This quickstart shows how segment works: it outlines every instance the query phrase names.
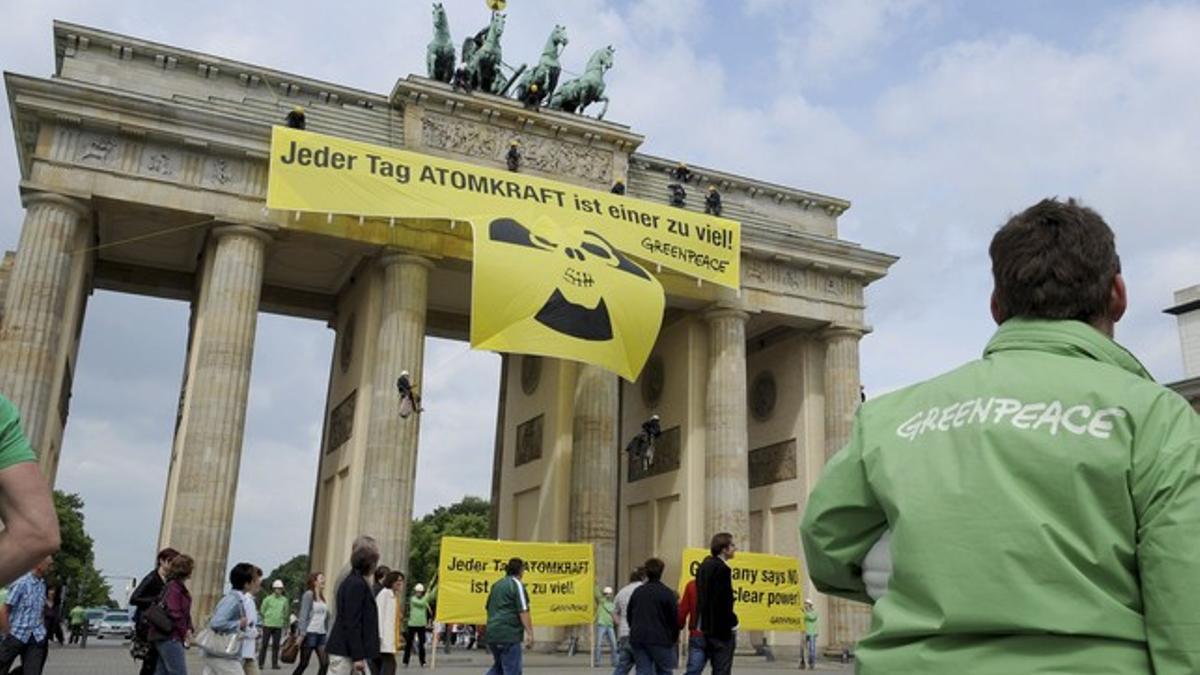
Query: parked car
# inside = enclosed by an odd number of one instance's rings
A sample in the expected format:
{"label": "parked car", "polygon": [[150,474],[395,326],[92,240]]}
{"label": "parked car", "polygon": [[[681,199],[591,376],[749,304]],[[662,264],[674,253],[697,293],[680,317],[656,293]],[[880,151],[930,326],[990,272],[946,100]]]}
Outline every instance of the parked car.
{"label": "parked car", "polygon": [[89,608],[84,610],[87,623],[87,633],[91,636],[97,636],[99,629],[99,623],[110,610],[103,608]]}
{"label": "parked car", "polygon": [[123,639],[133,639],[134,625],[128,613],[123,611],[107,611],[97,623],[97,638],[102,639],[108,637]]}

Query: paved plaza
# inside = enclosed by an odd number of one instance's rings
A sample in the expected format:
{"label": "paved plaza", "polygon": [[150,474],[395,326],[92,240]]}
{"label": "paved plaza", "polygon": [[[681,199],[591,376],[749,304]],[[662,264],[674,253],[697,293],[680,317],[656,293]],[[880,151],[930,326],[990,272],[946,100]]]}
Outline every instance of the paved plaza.
{"label": "paved plaza", "polygon": [[[90,640],[86,650],[75,647],[53,648],[43,675],[132,675],[137,672],[134,661],[129,657],[128,643]],[[557,673],[607,673],[611,670],[606,667],[591,669],[587,667],[586,656],[581,655],[571,658],[565,656],[536,654],[526,657],[526,671],[549,675]],[[486,671],[490,663],[482,652],[455,652],[448,656],[440,653],[437,672],[449,675],[480,675]],[[761,656],[736,659],[734,672],[743,675],[761,675],[786,671],[798,671],[796,661],[790,660],[767,663]],[[853,666],[834,663],[818,664],[818,673],[853,673]],[[189,674],[198,675],[202,672],[199,658],[193,653],[189,658]],[[290,674],[291,667],[282,665],[280,671],[271,671],[269,663],[264,673]],[[317,669],[313,663],[306,672],[315,675]],[[417,670],[415,658],[411,670]]]}

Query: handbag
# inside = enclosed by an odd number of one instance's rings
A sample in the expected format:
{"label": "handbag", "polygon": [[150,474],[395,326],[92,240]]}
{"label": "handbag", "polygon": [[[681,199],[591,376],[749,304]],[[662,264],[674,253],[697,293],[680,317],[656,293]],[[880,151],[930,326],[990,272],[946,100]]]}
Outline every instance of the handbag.
{"label": "handbag", "polygon": [[297,633],[289,633],[282,644],[280,652],[280,659],[283,663],[290,664],[295,662],[298,657],[302,641],[300,637]]}
{"label": "handbag", "polygon": [[154,603],[140,613],[139,621],[145,628],[145,633],[149,642],[158,642],[168,639],[174,629],[174,621],[170,616],[165,606],[165,596],[168,585],[164,585],[163,589]]}
{"label": "handbag", "polygon": [[[207,655],[219,658],[241,659],[242,647],[245,636],[243,632],[238,629],[225,633],[216,632],[207,626],[194,637],[193,643],[200,647]],[[240,596],[237,600],[241,618],[245,616],[245,608]]]}

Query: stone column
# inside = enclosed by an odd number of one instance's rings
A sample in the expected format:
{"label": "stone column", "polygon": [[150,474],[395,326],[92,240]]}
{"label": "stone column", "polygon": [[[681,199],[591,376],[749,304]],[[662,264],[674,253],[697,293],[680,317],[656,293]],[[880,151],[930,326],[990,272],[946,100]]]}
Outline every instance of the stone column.
{"label": "stone column", "polygon": [[370,375],[370,403],[360,508],[360,534],[369,534],[379,541],[382,564],[408,571],[409,535],[413,508],[420,415],[415,413],[406,419],[399,417],[396,381],[401,371],[407,370],[417,391],[424,389],[423,365],[428,277],[433,263],[421,257],[388,252],[379,261],[382,278],[379,325]]}
{"label": "stone column", "polygon": [[83,289],[71,289],[71,281],[83,285],[86,276],[75,269],[85,263],[90,254],[80,251],[89,244],[92,227],[89,205],[81,200],[56,194],[39,192],[25,195],[22,200],[27,211],[6,293],[3,322],[0,326],[0,390],[20,411],[25,432],[38,454],[41,469],[52,485],[56,474],[58,447],[47,447],[48,439],[59,437],[50,427],[61,424],[59,402],[52,398],[58,384],[68,386],[63,373],[67,356],[63,351],[63,334],[77,327],[86,293]]}
{"label": "stone column", "polygon": [[[826,460],[832,457],[850,441],[855,414],[860,402],[859,345],[863,332],[860,328],[845,326],[834,326],[824,330],[821,336],[826,346],[824,375]],[[829,600],[829,644],[836,649],[851,647],[870,630],[871,606],[831,596]]]}
{"label": "stone column", "polygon": [[591,364],[579,364],[574,398],[574,413],[572,427],[572,445],[569,535],[572,542],[592,543],[594,548],[596,583],[601,586],[615,585],[616,519],[616,483],[618,476],[618,377]]}
{"label": "stone column", "polygon": [[705,539],[720,531],[731,532],[738,547],[749,548],[749,499],[746,362],[745,339],[746,312],[736,309],[719,307],[704,314],[708,327],[709,368],[706,392],[705,415],[706,422],[705,487]]}
{"label": "stone column", "polygon": [[194,308],[193,324],[181,418],[177,429],[160,541],[194,557],[196,563],[190,587],[195,617],[207,616],[221,596],[227,574],[227,559],[239,473],[257,318],[263,274],[265,248],[271,236],[253,227],[236,225],[214,228],[201,273],[199,298]]}

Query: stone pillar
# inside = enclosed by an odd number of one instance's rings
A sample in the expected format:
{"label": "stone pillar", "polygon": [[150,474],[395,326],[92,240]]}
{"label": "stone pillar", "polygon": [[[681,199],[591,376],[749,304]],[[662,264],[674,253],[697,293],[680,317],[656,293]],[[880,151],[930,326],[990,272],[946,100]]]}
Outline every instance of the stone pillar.
{"label": "stone pillar", "polygon": [[70,393],[62,391],[57,401],[54,396],[59,385],[70,387],[69,376],[64,374],[69,350],[64,347],[64,338],[74,339],[86,297],[84,267],[91,254],[82,252],[90,242],[92,227],[89,205],[80,200],[56,194],[39,192],[25,195],[22,201],[27,211],[6,293],[3,320],[0,330],[0,390],[20,411],[25,432],[38,454],[41,469],[52,485],[56,474],[58,450],[56,439],[61,439],[60,401]]}
{"label": "stone pillar", "polygon": [[[821,336],[826,346],[824,374],[826,461],[846,445],[850,440],[855,414],[860,402],[859,342],[864,332],[858,328],[845,326],[834,326],[824,330]],[[838,650],[852,646],[870,630],[871,607],[867,604],[831,597],[829,601],[829,645]]]}
{"label": "stone pillar", "polygon": [[214,228],[200,274],[199,297],[195,305],[181,416],[176,434],[160,541],[194,557],[196,563],[190,587],[195,617],[208,616],[221,596],[227,574],[227,559],[238,479],[266,246],[271,236],[253,227],[236,225]]}
{"label": "stone pillar", "polygon": [[601,586],[615,585],[616,523],[616,488],[618,476],[619,443],[618,437],[618,377],[592,364],[579,364],[574,397],[574,413],[572,427],[572,451],[570,487],[570,510],[569,531],[570,541],[592,543],[594,548],[596,583]]}
{"label": "stone pillar", "polygon": [[709,352],[705,410],[706,429],[705,480],[705,547],[710,536],[724,530],[733,534],[736,545],[741,548],[749,548],[749,499],[746,360],[745,339],[746,311],[720,307],[706,313]]}
{"label": "stone pillar", "polygon": [[380,544],[381,564],[408,571],[409,534],[412,517],[420,420],[419,413],[403,419],[399,416],[396,380],[404,369],[419,392],[424,387],[423,365],[428,277],[433,263],[421,257],[390,253],[379,259],[382,277],[379,328],[371,361],[373,372],[365,378],[370,382],[370,400],[360,506],[360,533],[374,536]]}

